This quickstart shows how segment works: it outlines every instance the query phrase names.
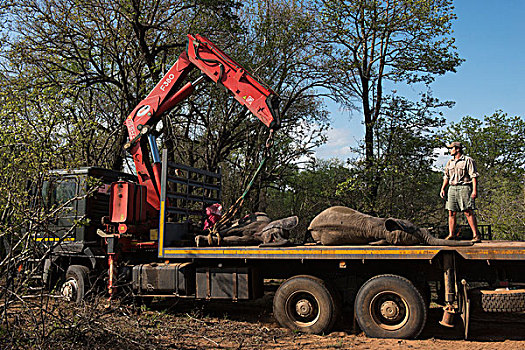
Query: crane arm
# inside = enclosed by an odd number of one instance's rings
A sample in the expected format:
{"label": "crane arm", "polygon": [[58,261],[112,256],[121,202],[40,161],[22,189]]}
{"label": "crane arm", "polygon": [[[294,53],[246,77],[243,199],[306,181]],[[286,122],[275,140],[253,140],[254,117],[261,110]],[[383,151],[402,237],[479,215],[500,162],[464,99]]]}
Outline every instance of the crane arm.
{"label": "crane arm", "polygon": [[[160,182],[161,164],[154,138],[150,133],[163,115],[193,93],[196,85],[203,81],[202,77],[181,87],[182,83],[191,71],[196,68],[216,83],[221,85],[231,92],[236,100],[247,108],[268,127],[272,130],[278,129],[280,125],[279,114],[279,99],[277,94],[253,77],[248,72],[205,37],[198,35],[188,35],[188,43],[187,50],[181,54],[175,63],[144,100],[139,103],[126,119],[125,124],[128,130],[129,142],[124,146],[132,154],[138,176],[139,182],[147,188],[147,199],[148,211],[156,213],[160,207]],[[150,151],[154,161],[150,162]]]}

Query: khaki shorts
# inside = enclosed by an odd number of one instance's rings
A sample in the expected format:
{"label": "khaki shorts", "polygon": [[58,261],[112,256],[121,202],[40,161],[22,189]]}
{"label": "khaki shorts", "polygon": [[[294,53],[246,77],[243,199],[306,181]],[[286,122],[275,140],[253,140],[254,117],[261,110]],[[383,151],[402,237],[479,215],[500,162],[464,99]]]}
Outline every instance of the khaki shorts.
{"label": "khaki shorts", "polygon": [[458,212],[462,212],[470,209],[475,210],[475,200],[471,197],[472,191],[472,185],[457,185],[455,186],[449,186],[448,191],[448,197],[445,208],[450,211]]}

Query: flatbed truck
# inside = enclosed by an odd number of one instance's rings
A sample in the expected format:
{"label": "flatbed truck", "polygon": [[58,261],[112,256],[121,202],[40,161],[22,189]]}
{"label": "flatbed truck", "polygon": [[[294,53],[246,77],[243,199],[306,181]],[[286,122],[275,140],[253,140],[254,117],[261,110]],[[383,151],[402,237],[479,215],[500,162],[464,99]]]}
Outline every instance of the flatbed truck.
{"label": "flatbed truck", "polygon": [[[161,116],[189,96],[205,78],[223,86],[270,129],[270,136],[279,126],[279,97],[258,81],[205,37],[189,35],[187,49],[151,92],[126,118],[129,140],[125,147],[134,159],[136,176],[98,168],[56,171],[42,189],[41,200],[53,208],[62,208],[61,213],[46,232],[35,233],[35,239],[49,250],[41,257],[44,283],[58,286],[63,299],[80,302],[101,283],[111,299],[119,292],[129,291],[139,298],[165,297],[203,299],[251,300],[263,296],[267,280],[281,281],[273,300],[273,314],[281,325],[299,331],[314,333],[328,333],[347,305],[354,310],[355,319],[366,334],[373,337],[408,338],[417,337],[425,325],[430,298],[429,283],[439,281],[440,293],[445,304],[442,325],[453,326],[455,315],[461,315],[467,337],[471,296],[469,290],[471,283],[482,282],[491,287],[482,292],[482,303],[488,311],[524,311],[525,290],[520,289],[525,279],[525,242],[487,242],[468,247],[418,246],[336,246],[298,245],[289,247],[227,246],[197,247],[192,239],[207,206],[221,202],[221,174],[174,163],[168,160],[167,152],[159,153],[153,131]],[[181,87],[184,80],[196,67],[204,76]],[[89,191],[90,177],[99,181],[94,191]],[[505,291],[494,288],[504,285]]]}
{"label": "flatbed truck", "polygon": [[[445,304],[442,325],[451,328],[460,318],[468,337],[470,307],[474,300],[488,311],[525,311],[525,242],[487,241],[470,246],[327,246],[303,244],[284,247],[228,246],[197,247],[193,241],[187,218],[204,210],[194,210],[196,205],[202,208],[220,197],[220,175],[168,162],[166,152],[163,152],[163,169],[179,169],[178,175],[166,170],[162,181],[160,202],[164,215],[159,221],[158,230],[152,230],[151,240],[130,240],[126,235],[108,234],[99,235],[101,225],[94,220],[108,215],[107,206],[94,206],[93,202],[109,202],[110,193],[95,191],[96,196],[81,197],[86,190],[88,174],[103,180],[102,189],[118,177],[107,170],[89,169],[58,173],[62,180],[48,187],[78,184],[66,193],[79,199],[63,212],[71,216],[58,219],[64,226],[55,232],[70,232],[66,235],[38,237],[41,242],[50,245],[51,251],[45,262],[47,280],[60,285],[59,289],[65,299],[80,302],[87,294],[92,294],[97,280],[111,289],[109,295],[127,292],[143,300],[155,298],[182,298],[200,300],[225,300],[240,301],[260,298],[279,281],[273,300],[273,314],[281,325],[295,330],[319,334],[328,332],[344,312],[353,312],[359,326],[371,337],[415,338],[425,325],[430,303],[430,285],[440,285],[438,298]],[[93,218],[90,224],[71,230],[71,224],[81,218]],[[210,196],[198,195],[200,189],[215,188],[216,193]],[[482,284],[482,293],[472,287]],[[196,180],[199,174],[209,180]],[[173,221],[177,215],[185,220]]]}

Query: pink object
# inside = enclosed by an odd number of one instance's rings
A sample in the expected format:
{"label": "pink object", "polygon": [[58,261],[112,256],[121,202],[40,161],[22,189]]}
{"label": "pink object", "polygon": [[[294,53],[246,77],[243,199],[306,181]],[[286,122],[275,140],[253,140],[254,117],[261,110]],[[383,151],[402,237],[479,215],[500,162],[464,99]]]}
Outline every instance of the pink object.
{"label": "pink object", "polygon": [[206,208],[206,213],[207,217],[204,223],[204,229],[208,229],[212,227],[215,223],[219,221],[222,215],[221,210],[222,212],[222,207],[220,203],[216,203]]}

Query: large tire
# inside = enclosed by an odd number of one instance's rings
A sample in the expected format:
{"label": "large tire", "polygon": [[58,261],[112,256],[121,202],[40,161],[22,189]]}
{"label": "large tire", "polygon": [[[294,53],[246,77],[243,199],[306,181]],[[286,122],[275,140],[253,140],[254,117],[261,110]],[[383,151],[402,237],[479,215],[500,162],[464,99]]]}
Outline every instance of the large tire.
{"label": "large tire", "polygon": [[274,297],[273,304],[273,313],[275,318],[282,326],[290,329],[307,333],[320,334],[329,332],[333,326],[339,315],[340,308],[337,296],[333,290],[322,280],[312,276],[302,275],[293,277],[283,282],[277,290]]}
{"label": "large tire", "polygon": [[356,318],[360,327],[368,337],[383,338],[400,338],[405,339],[414,338],[418,336],[424,328],[427,317],[427,309],[425,300],[417,288],[407,279],[403,277],[395,275],[379,275],[365,282],[358,292],[355,301],[354,309]]}
{"label": "large tire", "polygon": [[61,287],[60,292],[63,297],[67,301],[79,303],[85,298],[86,294],[89,290],[90,285],[89,280],[89,268],[85,266],[81,265],[72,265],[68,267],[65,277],[65,279]]}
{"label": "large tire", "polygon": [[481,290],[481,304],[483,311],[488,312],[520,312],[525,311],[525,290],[521,289],[522,290],[496,291],[489,291]]}

